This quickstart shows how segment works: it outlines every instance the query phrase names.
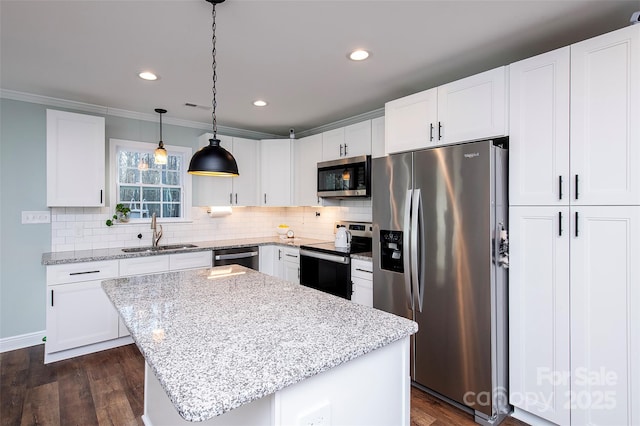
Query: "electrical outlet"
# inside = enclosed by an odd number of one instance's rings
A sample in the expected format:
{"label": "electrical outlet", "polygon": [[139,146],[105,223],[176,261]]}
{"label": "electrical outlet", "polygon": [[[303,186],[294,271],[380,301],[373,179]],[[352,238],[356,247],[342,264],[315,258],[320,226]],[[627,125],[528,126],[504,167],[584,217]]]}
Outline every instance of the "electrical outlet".
{"label": "electrical outlet", "polygon": [[50,211],[22,211],[22,224],[31,224],[50,223]]}
{"label": "electrical outlet", "polygon": [[326,400],[322,405],[318,406],[307,412],[302,414],[298,418],[298,426],[331,426],[331,417],[330,402]]}

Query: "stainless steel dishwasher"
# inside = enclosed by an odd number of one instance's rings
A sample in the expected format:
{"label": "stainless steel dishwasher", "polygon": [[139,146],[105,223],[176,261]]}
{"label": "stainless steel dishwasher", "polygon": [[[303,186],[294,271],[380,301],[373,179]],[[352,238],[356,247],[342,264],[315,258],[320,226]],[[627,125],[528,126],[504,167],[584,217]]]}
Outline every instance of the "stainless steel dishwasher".
{"label": "stainless steel dishwasher", "polygon": [[259,270],[259,250],[258,246],[251,246],[247,247],[225,249],[213,250],[213,266],[219,266],[235,264],[241,265],[255,270]]}

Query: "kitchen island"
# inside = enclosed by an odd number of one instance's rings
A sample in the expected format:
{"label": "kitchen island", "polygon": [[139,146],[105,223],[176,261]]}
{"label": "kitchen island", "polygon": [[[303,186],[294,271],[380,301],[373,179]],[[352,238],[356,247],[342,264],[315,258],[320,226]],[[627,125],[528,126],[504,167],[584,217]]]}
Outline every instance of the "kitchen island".
{"label": "kitchen island", "polygon": [[205,424],[302,424],[409,424],[409,336],[418,330],[414,322],[248,269],[235,266],[141,276],[104,281],[102,286],[121,316],[146,361],[144,424],[157,426],[201,421]]}

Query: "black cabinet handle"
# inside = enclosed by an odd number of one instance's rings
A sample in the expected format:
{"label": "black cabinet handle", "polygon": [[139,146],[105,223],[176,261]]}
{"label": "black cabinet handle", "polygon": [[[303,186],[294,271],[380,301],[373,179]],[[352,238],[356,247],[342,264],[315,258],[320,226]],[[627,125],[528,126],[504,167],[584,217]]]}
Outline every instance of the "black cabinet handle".
{"label": "black cabinet handle", "polygon": [[562,177],[560,174],[559,179],[559,186],[558,190],[559,196],[559,200],[562,200]]}
{"label": "black cabinet handle", "polygon": [[340,144],[340,157],[344,156],[343,155],[343,146],[344,145]]}
{"label": "black cabinet handle", "polygon": [[54,304],[54,291],[52,288],[51,293],[51,305],[53,308]]}
{"label": "black cabinet handle", "polygon": [[282,258],[282,252],[279,248],[278,253],[278,260],[281,260]]}
{"label": "black cabinet handle", "polygon": [[347,150],[347,143],[345,143],[344,146],[344,154],[346,157],[348,153]]}
{"label": "black cabinet handle", "polygon": [[230,193],[229,198],[229,203],[232,204],[233,204],[233,198],[232,200],[233,195],[234,194]]}
{"label": "black cabinet handle", "polygon": [[264,204],[268,203],[267,202],[267,195],[268,194],[264,193]]}
{"label": "black cabinet handle", "polygon": [[93,270],[91,271],[75,272],[69,273],[70,276],[79,275],[89,274],[98,273],[101,271],[99,270]]}
{"label": "black cabinet handle", "polygon": [[235,193],[235,203],[237,206],[238,202],[238,195],[239,194]]}
{"label": "black cabinet handle", "polygon": [[433,141],[434,138],[433,133],[434,128],[433,123],[430,123],[430,141]]}
{"label": "black cabinet handle", "polygon": [[441,122],[438,122],[438,140],[441,140],[442,138],[442,126]]}
{"label": "black cabinet handle", "polygon": [[101,188],[100,193],[100,204],[104,203],[103,202],[103,191]]}
{"label": "black cabinet handle", "polygon": [[578,200],[579,196],[579,178],[577,173],[575,176],[575,199]]}
{"label": "black cabinet handle", "polygon": [[578,212],[575,212],[575,237],[578,237],[579,233],[579,216]]}
{"label": "black cabinet handle", "polygon": [[558,212],[558,235],[561,236],[562,236],[562,212]]}

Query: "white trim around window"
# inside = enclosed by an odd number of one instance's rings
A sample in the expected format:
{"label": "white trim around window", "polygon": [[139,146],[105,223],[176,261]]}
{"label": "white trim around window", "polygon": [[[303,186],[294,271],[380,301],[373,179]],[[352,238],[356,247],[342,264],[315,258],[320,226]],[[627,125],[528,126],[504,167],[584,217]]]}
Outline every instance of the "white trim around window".
{"label": "white trim around window", "polygon": [[[169,156],[177,156],[182,157],[180,174],[181,186],[180,217],[166,217],[158,218],[159,222],[169,223],[174,222],[187,222],[191,221],[192,194],[192,177],[187,171],[189,162],[192,155],[192,149],[188,147],[169,145],[164,145],[167,151]],[[133,151],[152,154],[157,146],[157,143],[142,142],[110,138],[109,141],[109,189],[109,203],[111,210],[114,210],[118,197],[118,150],[122,148]],[[150,217],[132,217],[129,223],[143,223],[150,222]],[[138,207],[142,209],[142,203]]]}

